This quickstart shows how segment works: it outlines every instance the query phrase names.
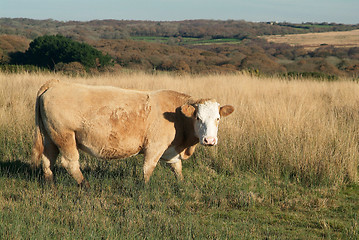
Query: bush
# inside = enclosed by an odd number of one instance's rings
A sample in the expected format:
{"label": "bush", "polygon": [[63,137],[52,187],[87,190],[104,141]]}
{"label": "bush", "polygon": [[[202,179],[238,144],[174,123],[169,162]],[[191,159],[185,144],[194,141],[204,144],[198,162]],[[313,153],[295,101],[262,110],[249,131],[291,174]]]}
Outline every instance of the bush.
{"label": "bush", "polygon": [[63,63],[80,62],[86,69],[93,68],[103,67],[112,63],[111,57],[107,55],[104,55],[98,50],[85,43],[80,43],[60,35],[54,36],[45,36],[39,37],[32,41],[28,50],[24,53],[18,53],[12,57],[13,64],[28,64],[54,69],[56,64],[61,62]]}
{"label": "bush", "polygon": [[57,71],[61,71],[65,73],[67,73],[71,75],[81,75],[86,73],[86,71],[82,64],[78,62],[64,63],[61,62],[55,65],[55,70]]}

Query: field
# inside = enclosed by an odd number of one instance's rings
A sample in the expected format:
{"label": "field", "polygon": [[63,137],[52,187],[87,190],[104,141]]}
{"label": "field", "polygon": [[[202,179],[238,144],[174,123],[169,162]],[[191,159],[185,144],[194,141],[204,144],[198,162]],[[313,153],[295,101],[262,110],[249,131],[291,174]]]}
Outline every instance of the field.
{"label": "field", "polygon": [[270,42],[281,43],[287,43],[293,46],[302,46],[309,50],[312,50],[321,46],[326,45],[332,45],[336,47],[359,47],[359,30],[354,30],[350,31],[336,32],[312,33],[300,34],[278,35],[274,35],[263,37]]}
{"label": "field", "polygon": [[[73,77],[46,73],[30,74],[26,73],[8,74],[0,73],[0,239],[210,239],[359,239],[358,173],[359,157],[359,110],[359,83],[343,79],[333,82],[316,81],[308,79],[257,78],[246,74],[228,75],[184,75],[129,73],[91,77]],[[219,145],[211,148],[199,147],[193,156],[183,163],[184,182],[178,182],[170,170],[163,164],[158,164],[148,185],[144,185],[142,179],[142,156],[121,160],[102,161],[82,153],[80,163],[85,176],[91,184],[91,189],[86,191],[79,189],[73,180],[58,163],[55,170],[56,181],[54,187],[45,184],[40,170],[30,170],[30,156],[34,123],[34,103],[37,90],[46,81],[53,78],[66,81],[140,89],[172,89],[200,97],[213,97],[223,104],[232,104],[236,111],[220,123]]]}
{"label": "field", "polygon": [[187,45],[201,45],[220,44],[239,44],[241,41],[239,39],[233,38],[226,38],[212,39],[208,39],[189,37],[172,38],[170,37],[157,37],[153,36],[155,37],[131,37],[131,39],[139,41],[153,42],[160,43],[170,43],[170,45],[172,40],[172,44]]}

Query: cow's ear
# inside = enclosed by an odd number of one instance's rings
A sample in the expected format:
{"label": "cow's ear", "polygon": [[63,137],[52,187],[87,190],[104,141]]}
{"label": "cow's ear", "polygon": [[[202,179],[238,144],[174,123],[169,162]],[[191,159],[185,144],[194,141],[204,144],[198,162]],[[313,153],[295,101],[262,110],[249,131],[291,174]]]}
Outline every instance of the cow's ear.
{"label": "cow's ear", "polygon": [[191,105],[186,104],[182,106],[181,107],[181,111],[186,117],[190,117],[194,116],[195,110],[195,108]]}
{"label": "cow's ear", "polygon": [[234,111],[234,107],[230,105],[226,105],[221,107],[220,106],[219,112],[221,117],[225,117],[229,115]]}

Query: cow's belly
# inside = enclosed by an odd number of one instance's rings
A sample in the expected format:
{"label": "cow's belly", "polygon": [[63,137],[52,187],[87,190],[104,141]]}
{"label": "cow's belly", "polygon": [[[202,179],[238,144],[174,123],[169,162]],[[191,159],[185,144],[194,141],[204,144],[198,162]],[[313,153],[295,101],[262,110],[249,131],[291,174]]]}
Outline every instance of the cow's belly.
{"label": "cow's belly", "polygon": [[133,128],[128,125],[118,126],[114,127],[104,122],[105,124],[95,126],[84,126],[84,128],[79,131],[75,132],[77,143],[79,148],[97,157],[109,159],[113,159],[115,158],[119,159],[129,157],[134,155],[141,151],[145,137],[145,128],[139,128],[141,127]]}
{"label": "cow's belly", "polygon": [[147,113],[143,111],[136,111],[136,109],[126,110],[119,108],[115,108],[103,107],[94,112],[89,116],[83,119],[80,127],[76,132],[76,139],[80,148],[91,154],[101,158],[126,158],[134,155],[141,151],[145,137],[147,126]]}
{"label": "cow's belly", "polygon": [[130,157],[136,155],[141,151],[141,147],[135,148],[130,148],[132,149],[126,148],[117,147],[109,146],[102,146],[102,147],[79,144],[79,148],[84,151],[96,157],[106,159],[121,159]]}
{"label": "cow's belly", "polygon": [[131,136],[124,140],[115,141],[117,140],[113,139],[110,134],[107,139],[102,137],[97,136],[96,138],[88,135],[84,139],[80,133],[78,138],[77,136],[77,143],[79,148],[84,151],[92,155],[100,158],[109,159],[120,159],[130,157],[137,154],[141,151],[142,147],[142,142],[140,138]]}

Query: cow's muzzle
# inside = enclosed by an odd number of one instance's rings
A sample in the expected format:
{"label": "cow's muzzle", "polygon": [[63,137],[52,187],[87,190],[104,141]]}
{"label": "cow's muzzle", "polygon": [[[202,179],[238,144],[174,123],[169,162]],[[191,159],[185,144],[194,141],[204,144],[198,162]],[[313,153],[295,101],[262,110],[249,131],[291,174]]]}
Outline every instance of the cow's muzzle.
{"label": "cow's muzzle", "polygon": [[213,146],[217,144],[217,139],[214,137],[204,137],[202,141],[202,144],[206,146]]}

